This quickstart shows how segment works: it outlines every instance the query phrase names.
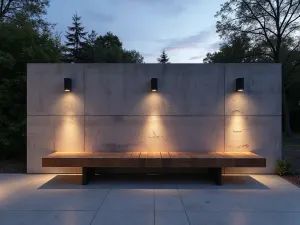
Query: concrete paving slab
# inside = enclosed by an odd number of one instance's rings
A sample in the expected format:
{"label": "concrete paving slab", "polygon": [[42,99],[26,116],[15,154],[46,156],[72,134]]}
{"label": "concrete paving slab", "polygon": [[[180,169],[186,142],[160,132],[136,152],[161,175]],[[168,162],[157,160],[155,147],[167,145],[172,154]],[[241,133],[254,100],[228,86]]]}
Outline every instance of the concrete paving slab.
{"label": "concrete paving slab", "polygon": [[17,210],[97,210],[100,205],[103,201],[108,191],[109,190],[88,190],[90,191],[82,190],[38,190],[34,190],[26,191],[20,190],[4,200],[1,206],[2,209]]}
{"label": "concrete paving slab", "polygon": [[155,212],[155,225],[189,225],[189,222],[187,217],[186,212],[182,211],[180,212],[162,211],[159,211]]}
{"label": "concrete paving slab", "polygon": [[[275,224],[294,225],[300,221],[300,189],[280,177],[273,175],[251,175],[246,180],[244,175],[240,176],[236,175],[226,180],[224,186],[218,187],[211,183],[200,184],[198,179],[194,180],[184,179],[166,179],[163,183],[161,179],[139,180],[130,180],[113,178],[106,180],[96,180],[85,186],[76,184],[77,175],[73,176],[67,175],[57,179],[57,175],[0,174],[0,225],[28,224],[43,225],[77,224],[82,225],[88,224],[119,225],[133,224],[183,225],[187,224],[196,225],[200,224],[221,225],[241,224],[246,225],[271,225]],[[159,189],[148,188],[161,186]]]}
{"label": "concrete paving slab", "polygon": [[0,211],[1,225],[58,225],[64,225],[68,224],[77,225],[89,225],[91,221],[94,216],[95,212],[89,211]]}
{"label": "concrete paving slab", "polygon": [[289,192],[296,191],[296,192],[300,191],[300,189],[295,185],[280,177],[276,175],[252,175],[250,176],[258,182],[266,186],[272,190],[277,191],[281,190],[284,191]]}
{"label": "concrete paving slab", "polygon": [[101,210],[110,211],[154,211],[154,190],[150,189],[151,190],[144,189],[146,190],[120,190],[112,189],[109,193],[104,202],[101,208]]}
{"label": "concrete paving slab", "polygon": [[110,212],[104,211],[100,211],[96,216],[93,221],[91,225],[154,225],[154,212],[125,212],[114,212],[108,211]]}
{"label": "concrete paving slab", "polygon": [[178,192],[177,190],[173,190],[167,189],[165,190],[155,190],[155,210],[159,210],[176,211],[182,211],[184,210],[183,205]]}
{"label": "concrete paving slab", "polygon": [[280,192],[260,191],[261,190],[255,191],[252,190],[248,191],[239,191],[201,190],[179,190],[186,211],[300,211],[300,193],[292,195],[291,193]]}
{"label": "concrete paving slab", "polygon": [[298,225],[300,220],[300,213],[298,212],[290,213],[292,212],[279,212],[281,213],[275,212],[189,212],[188,216],[191,225],[236,225],[234,224],[241,225],[239,224],[248,225],[275,225],[273,224],[280,225]]}

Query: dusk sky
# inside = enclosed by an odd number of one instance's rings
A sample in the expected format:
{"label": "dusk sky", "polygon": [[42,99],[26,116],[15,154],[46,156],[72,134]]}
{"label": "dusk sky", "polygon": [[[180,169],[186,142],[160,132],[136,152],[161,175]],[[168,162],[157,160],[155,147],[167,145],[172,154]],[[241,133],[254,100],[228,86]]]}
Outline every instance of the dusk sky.
{"label": "dusk sky", "polygon": [[215,13],[220,9],[220,5],[226,0],[84,0],[51,0],[47,17],[51,22],[56,23],[56,31],[64,35],[67,28],[72,22],[72,15],[77,12],[82,18],[83,25],[89,33],[93,28],[99,34],[104,34],[110,31],[119,37],[126,49],[139,51],[144,56],[145,62],[150,63],[157,62],[157,58],[162,50],[165,49],[170,58],[170,61],[174,63],[201,63],[206,53],[217,50],[220,40],[215,31],[216,18],[214,18]]}

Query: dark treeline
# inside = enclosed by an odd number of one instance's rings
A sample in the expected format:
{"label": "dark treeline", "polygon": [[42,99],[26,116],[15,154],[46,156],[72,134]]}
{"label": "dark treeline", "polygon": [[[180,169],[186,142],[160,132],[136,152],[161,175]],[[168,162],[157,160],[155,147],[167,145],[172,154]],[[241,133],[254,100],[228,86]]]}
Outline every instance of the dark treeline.
{"label": "dark treeline", "polygon": [[300,107],[299,103],[300,97],[300,38],[299,34],[300,30],[300,0],[228,0],[221,5],[221,9],[215,15],[218,19],[216,27],[217,31],[223,42],[220,45],[220,49],[216,52],[212,53],[208,53],[203,62],[208,63],[281,63],[283,76],[282,78],[283,84],[282,96],[283,104],[283,125],[286,136],[292,136],[292,127],[294,131],[300,131]]}
{"label": "dark treeline", "polygon": [[[94,31],[87,31],[83,25],[81,17],[75,14],[72,23],[66,30],[62,37],[54,33],[54,25],[44,19],[49,5],[49,0],[2,0],[0,4],[0,157],[24,157],[26,153],[26,63],[54,63],[61,62],[72,63],[143,63],[143,57],[138,51],[125,49],[120,39],[112,33],[98,34]],[[208,53],[204,61],[205,63],[250,62],[257,62],[282,63],[283,81],[283,102],[284,130],[287,135],[292,135],[292,129],[299,131],[299,115],[300,85],[299,81],[300,47],[299,33],[300,29],[300,0],[229,0],[222,5],[216,16],[218,18],[217,31],[222,40],[219,51],[212,53]],[[158,63],[169,63],[169,58],[164,50],[158,59]],[[60,41],[64,38],[65,42]]]}
{"label": "dark treeline", "polygon": [[89,63],[143,63],[143,57],[138,51],[125,49],[120,39],[115,35],[110,32],[100,35],[93,31],[88,33],[82,25],[80,16],[74,15],[72,24],[66,28],[65,36],[66,42],[61,41],[62,37],[55,34],[54,29],[54,25],[45,20],[45,15],[49,6],[49,0],[5,0],[0,2],[0,158],[20,157],[23,158],[26,156],[26,73],[27,63],[56,63],[60,62]]}

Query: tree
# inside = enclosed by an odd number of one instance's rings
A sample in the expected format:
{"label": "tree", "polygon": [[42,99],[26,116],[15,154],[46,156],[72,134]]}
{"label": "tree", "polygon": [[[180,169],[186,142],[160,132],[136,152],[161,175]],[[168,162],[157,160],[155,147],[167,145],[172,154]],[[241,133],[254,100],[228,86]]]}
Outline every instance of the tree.
{"label": "tree", "polygon": [[52,34],[50,27],[39,30],[35,23],[28,19],[21,22],[17,20],[11,20],[0,23],[0,150],[0,158],[5,157],[26,157],[26,75],[27,63],[42,62],[57,62],[61,59],[62,53],[59,38]]}
{"label": "tree", "polygon": [[104,35],[101,35],[96,37],[93,35],[92,41],[89,37],[86,43],[86,46],[89,46],[87,50],[86,58],[88,62],[107,63],[143,63],[143,59],[142,55],[138,52],[134,50],[127,50],[123,48],[123,44],[117,36],[110,32],[108,32]]}
{"label": "tree", "polygon": [[[287,102],[286,92],[287,90],[295,80],[295,72],[300,64],[300,58],[294,60],[292,64],[288,63],[294,52],[299,51],[300,41],[297,35],[300,30],[300,0],[229,0],[223,4],[222,3],[221,10],[215,15],[220,19],[217,23],[217,31],[224,40],[230,39],[234,36],[246,35],[251,40],[250,42],[252,47],[263,46],[263,56],[269,59],[273,62],[283,64],[283,101],[285,132],[289,137],[291,134],[289,115],[289,110]],[[288,43],[287,49],[289,53],[287,54],[282,54],[283,46]]]}
{"label": "tree", "polygon": [[83,46],[83,60],[87,62],[92,63],[96,62],[95,59],[95,53],[96,49],[95,42],[97,38],[97,34],[93,29],[87,36],[86,40]]}
{"label": "tree", "polygon": [[221,44],[220,45],[220,49],[216,52],[212,53],[208,53],[203,61],[205,63],[243,63],[266,62],[270,62],[269,58],[264,56],[263,46],[259,46],[252,47],[250,38],[245,35],[241,36],[235,36],[231,37],[231,39]]}
{"label": "tree", "polygon": [[101,36],[98,37],[96,41],[96,45],[99,47],[107,49],[117,48],[121,49],[123,46],[123,45],[119,38],[111,32],[107,32],[105,35]]}
{"label": "tree", "polygon": [[134,50],[123,50],[123,63],[145,63],[143,62],[144,58],[140,53]]}
{"label": "tree", "polygon": [[159,63],[164,64],[165,64],[169,63],[169,59],[167,54],[166,54],[165,50],[163,50],[160,56],[161,57],[157,59]]}
{"label": "tree", "polygon": [[83,49],[85,44],[87,32],[84,32],[84,27],[82,27],[82,25],[80,21],[81,17],[76,14],[75,14],[72,19],[73,19],[73,23],[71,27],[68,27],[69,32],[68,30],[66,37],[67,41],[66,45],[67,47],[66,53],[67,51],[67,58],[68,60],[77,62],[83,59]]}
{"label": "tree", "polygon": [[5,22],[12,20],[17,20],[18,16],[22,15],[26,18],[33,18],[36,20],[42,20],[42,16],[46,13],[46,9],[49,5],[49,0],[1,0],[0,3],[0,21]]}

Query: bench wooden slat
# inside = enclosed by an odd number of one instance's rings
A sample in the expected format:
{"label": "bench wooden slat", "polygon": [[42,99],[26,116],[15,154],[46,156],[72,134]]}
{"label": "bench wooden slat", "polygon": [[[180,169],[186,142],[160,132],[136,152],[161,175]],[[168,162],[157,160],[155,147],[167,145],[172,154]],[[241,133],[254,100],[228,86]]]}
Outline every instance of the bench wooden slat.
{"label": "bench wooden slat", "polygon": [[140,152],[140,158],[143,159],[147,159],[148,155],[148,152]]}
{"label": "bench wooden slat", "polygon": [[140,156],[140,152],[133,152],[131,156],[131,158],[139,158]]}
{"label": "bench wooden slat", "polygon": [[256,154],[248,152],[192,152],[82,152],[80,153],[56,152],[42,159],[42,163],[43,167],[118,167],[142,167],[168,167],[172,168],[177,167],[194,167],[201,168],[206,167],[210,168],[221,167],[266,167],[266,159]]}
{"label": "bench wooden slat", "polygon": [[176,152],[169,152],[170,158],[176,158],[174,159],[181,158],[183,157],[181,156],[179,156],[181,155]]}
{"label": "bench wooden slat", "polygon": [[164,159],[170,159],[170,156],[168,152],[160,152],[161,158]]}

